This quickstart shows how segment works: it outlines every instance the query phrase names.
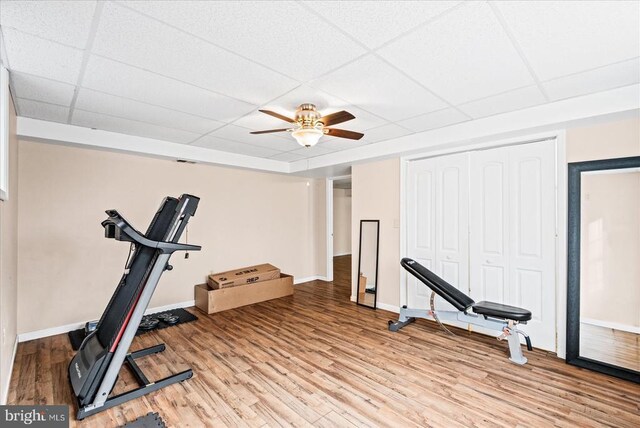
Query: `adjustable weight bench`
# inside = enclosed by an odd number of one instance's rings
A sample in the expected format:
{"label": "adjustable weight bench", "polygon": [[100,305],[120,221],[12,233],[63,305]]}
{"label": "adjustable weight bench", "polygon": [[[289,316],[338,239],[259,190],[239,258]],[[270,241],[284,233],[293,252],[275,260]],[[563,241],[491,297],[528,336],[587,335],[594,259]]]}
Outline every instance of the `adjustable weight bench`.
{"label": "adjustable weight bench", "polygon": [[[453,334],[442,324],[441,320],[459,321],[502,332],[497,340],[507,339],[510,352],[510,361],[521,365],[526,364],[527,360],[522,353],[518,334],[522,334],[525,339],[528,350],[532,350],[531,341],[527,334],[516,328],[519,323],[526,324],[532,317],[531,312],[525,309],[497,303],[484,301],[478,303],[462,292],[417,262],[409,258],[403,258],[400,263],[405,269],[432,290],[430,301],[430,310],[420,309],[412,309],[405,306],[401,307],[398,321],[389,321],[388,329],[394,332],[411,323],[417,318],[434,319],[448,334]],[[436,310],[434,304],[436,294],[458,309],[456,311],[446,311]]]}
{"label": "adjustable weight bench", "polygon": [[[165,198],[145,234],[136,230],[115,210],[106,211],[108,218],[102,222],[105,232],[105,237],[130,242],[132,251],[125,267],[125,271],[95,330],[86,337],[68,367],[69,378],[78,403],[77,419],[81,419],[169,385],[192,377],[193,372],[189,369],[157,381],[150,381],[141,370],[135,360],[142,357],[164,351],[166,346],[162,344],[132,352],[128,351],[146,309],[163,272],[173,268],[167,262],[174,251],[198,251],[202,247],[194,245],[179,244],[178,241],[190,218],[195,214],[199,198],[184,193],[180,198]],[[121,368],[125,362],[140,385],[138,388],[110,397],[111,392],[116,382]]]}

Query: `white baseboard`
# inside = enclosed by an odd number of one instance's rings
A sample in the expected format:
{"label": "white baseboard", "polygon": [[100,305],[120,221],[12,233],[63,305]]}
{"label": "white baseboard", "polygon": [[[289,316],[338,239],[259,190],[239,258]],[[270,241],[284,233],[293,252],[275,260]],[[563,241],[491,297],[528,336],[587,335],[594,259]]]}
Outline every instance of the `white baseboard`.
{"label": "white baseboard", "polygon": [[[18,342],[22,343],[28,341],[51,336],[66,333],[70,331],[76,330],[85,326],[86,322],[91,321],[90,319],[86,321],[77,323],[73,323],[61,326],[24,333],[18,334]],[[193,300],[172,304],[159,307],[149,308],[145,311],[145,315],[147,314],[165,311],[180,308],[191,307],[195,305],[195,301]]]}
{"label": "white baseboard", "polygon": [[338,253],[333,255],[333,257],[338,257],[347,255],[351,255],[351,252],[345,252],[341,253]]}
{"label": "white baseboard", "polygon": [[395,313],[399,313],[399,307],[397,306],[384,303],[380,302],[377,302],[376,307],[377,305],[377,308],[385,310],[391,312]]}
{"label": "white baseboard", "polygon": [[145,311],[145,315],[147,315],[153,313],[161,312],[170,310],[180,308],[192,307],[195,306],[195,300],[188,300],[190,301],[186,301],[153,308],[149,308]]}
{"label": "white baseboard", "polygon": [[6,379],[6,384],[2,386],[2,398],[0,401],[0,405],[6,405],[8,400],[8,396],[10,384],[12,376],[13,368],[14,365],[18,342],[18,338],[16,335],[14,342],[12,353],[12,356],[10,360],[10,365],[7,378]]}
{"label": "white baseboard", "polygon": [[[376,307],[380,309],[395,313],[399,313],[399,307],[381,302],[376,302]],[[353,296],[350,296],[350,300],[353,302],[356,302],[356,296],[351,295]]]}
{"label": "white baseboard", "polygon": [[592,325],[623,331],[632,333],[636,334],[640,334],[640,327],[623,324],[619,323],[611,322],[588,318],[581,317],[580,322]]}
{"label": "white baseboard", "polygon": [[325,281],[326,283],[327,279],[326,276],[315,275],[317,276],[312,276],[300,278],[294,278],[294,283],[295,285],[312,281],[316,280]]}

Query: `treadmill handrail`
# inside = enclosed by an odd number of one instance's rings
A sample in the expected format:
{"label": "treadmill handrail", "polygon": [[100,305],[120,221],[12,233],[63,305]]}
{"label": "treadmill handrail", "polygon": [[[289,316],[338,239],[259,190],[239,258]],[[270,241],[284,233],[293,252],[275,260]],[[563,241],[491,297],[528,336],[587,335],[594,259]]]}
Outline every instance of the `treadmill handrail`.
{"label": "treadmill handrail", "polygon": [[[133,242],[146,247],[159,249],[162,254],[170,254],[176,251],[200,251],[202,246],[196,245],[175,243],[171,242],[150,240],[137,230],[120,214],[115,210],[107,210],[106,212],[110,217],[101,223],[105,230],[106,237]],[[116,229],[131,239],[124,239],[115,233]]]}

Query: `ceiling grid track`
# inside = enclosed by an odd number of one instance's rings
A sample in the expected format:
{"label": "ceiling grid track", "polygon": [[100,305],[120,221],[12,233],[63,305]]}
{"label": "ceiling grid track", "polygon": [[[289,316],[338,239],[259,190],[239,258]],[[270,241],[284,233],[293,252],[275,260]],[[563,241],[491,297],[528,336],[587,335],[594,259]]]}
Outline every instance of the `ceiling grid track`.
{"label": "ceiling grid track", "polygon": [[536,85],[544,97],[547,103],[551,101],[551,100],[548,94],[537,75],[516,38],[513,34],[502,14],[495,5],[493,1],[489,1],[488,4],[492,12],[498,21],[520,57],[530,74]]}
{"label": "ceiling grid track", "polygon": [[160,23],[189,36],[193,37],[233,55],[241,58],[261,67],[263,67],[286,78],[299,82],[299,79],[294,78],[275,69],[236,52],[197,35],[184,30],[169,23],[137,10],[126,5],[126,3],[114,2],[114,3],[135,13]]}
{"label": "ceiling grid track", "polygon": [[[448,108],[452,108],[471,120],[471,117],[444,98],[391,63],[377,54],[378,50],[396,40],[412,33],[446,15],[452,11],[464,5],[464,1],[451,8],[444,11],[407,31],[402,33],[374,49],[370,48],[358,40],[326,18],[299,0],[298,0],[306,9],[326,22],[338,31],[352,40],[368,51],[359,57],[349,62],[353,62],[367,55],[372,55],[397,71],[407,78],[427,91],[439,100],[448,105]],[[344,67],[347,63],[340,66],[333,70],[313,79],[316,80],[340,68]],[[395,121],[390,122],[407,130],[410,130]],[[420,114],[427,114],[432,112],[423,112]]]}
{"label": "ceiling grid track", "polygon": [[76,102],[85,74],[87,64],[91,55],[93,44],[99,23],[101,14],[104,6],[103,2],[97,2],[92,19],[89,35],[84,50],[79,75],[69,109],[67,123],[70,124],[72,120]]}
{"label": "ceiling grid track", "polygon": [[[499,130],[508,117],[533,126],[530,117],[547,120],[549,111],[571,121],[588,111],[580,102],[601,99],[608,107],[588,107],[603,114],[638,105],[627,98],[640,88],[640,2],[554,2],[546,6],[533,2],[516,5],[492,0],[473,2],[312,2],[297,0],[286,3],[187,3],[155,1],[134,3],[113,0],[78,2],[7,2],[0,21],[0,53],[9,71],[18,116],[65,125],[69,130],[25,120],[31,126],[52,131],[52,139],[77,131],[92,141],[90,128],[112,133],[95,138],[111,148],[108,139],[132,135],[132,151],[162,146],[168,156],[179,153],[203,162],[225,162],[222,153],[258,160],[290,166],[290,171],[354,162],[404,147],[423,139],[425,150],[437,143],[433,139],[485,126]],[[314,103],[325,116],[344,109],[356,115],[352,128],[366,135],[354,145],[326,134],[314,149],[300,148],[287,133],[250,137],[249,132],[272,127],[256,110],[271,110],[285,115],[304,103]],[[572,111],[558,112],[559,105],[571,106]],[[618,92],[620,100],[609,97]]]}

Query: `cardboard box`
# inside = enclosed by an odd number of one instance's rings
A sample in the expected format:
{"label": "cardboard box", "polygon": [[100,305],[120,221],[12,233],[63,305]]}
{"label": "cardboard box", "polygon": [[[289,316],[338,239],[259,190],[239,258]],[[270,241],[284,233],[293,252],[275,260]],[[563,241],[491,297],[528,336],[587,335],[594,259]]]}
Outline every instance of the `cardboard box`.
{"label": "cardboard box", "polygon": [[212,289],[206,284],[199,284],[195,286],[195,305],[204,312],[209,314],[282,297],[293,294],[293,276],[281,273],[278,279],[267,280],[256,283],[216,289]]}
{"label": "cardboard box", "polygon": [[366,285],[367,278],[360,274],[359,279],[359,284],[358,289],[359,297],[358,301],[363,303],[365,299]]}
{"label": "cardboard box", "polygon": [[280,278],[280,270],[271,264],[259,264],[261,265],[256,265],[210,275],[207,278],[207,283],[211,289],[218,289],[254,283],[262,281]]}

